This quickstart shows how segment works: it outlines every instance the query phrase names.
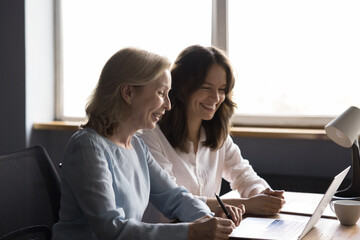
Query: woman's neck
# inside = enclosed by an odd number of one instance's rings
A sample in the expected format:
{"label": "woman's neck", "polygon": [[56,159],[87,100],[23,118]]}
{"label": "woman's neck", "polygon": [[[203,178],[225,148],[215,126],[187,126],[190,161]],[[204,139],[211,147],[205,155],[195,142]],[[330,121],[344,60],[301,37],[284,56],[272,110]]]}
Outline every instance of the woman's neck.
{"label": "woman's neck", "polygon": [[124,123],[125,124],[121,124],[116,130],[114,134],[107,138],[115,144],[123,148],[128,149],[132,149],[131,140],[133,136],[136,132],[136,130],[131,130],[132,128],[128,126]]}
{"label": "woman's neck", "polygon": [[193,144],[194,148],[194,153],[198,152],[197,151],[199,141],[200,137],[200,132],[201,124],[202,120],[198,121],[193,120],[189,120],[188,123],[188,130],[189,142],[190,140]]}

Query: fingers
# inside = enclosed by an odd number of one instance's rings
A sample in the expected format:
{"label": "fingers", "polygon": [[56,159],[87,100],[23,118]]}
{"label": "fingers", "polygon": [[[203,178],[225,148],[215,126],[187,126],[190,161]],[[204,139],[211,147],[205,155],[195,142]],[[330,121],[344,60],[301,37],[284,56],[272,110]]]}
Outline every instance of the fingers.
{"label": "fingers", "polygon": [[265,213],[268,215],[275,214],[279,212],[285,203],[285,201],[284,199],[271,196],[269,196],[263,200],[264,202],[263,206],[265,209],[264,213]]}
{"label": "fingers", "polygon": [[265,194],[260,194],[249,199],[249,202],[247,203],[247,207],[249,207],[249,213],[259,215],[273,215],[278,213],[281,209],[285,203],[285,200],[282,198],[280,198],[273,196]]}
{"label": "fingers", "polygon": [[236,226],[240,226],[239,225],[242,220],[242,217],[245,213],[245,206],[242,204],[240,204],[237,208],[238,213],[237,211],[237,213],[239,217],[235,223]]}
{"label": "fingers", "polygon": [[232,220],[233,220],[233,221],[236,227],[237,226],[239,225],[242,218],[242,213],[241,209],[240,209],[236,207],[234,207],[228,206],[227,208]]}
{"label": "fingers", "polygon": [[230,235],[234,228],[236,228],[236,227],[233,221],[232,221],[228,219],[223,218],[219,218],[217,219],[218,223],[218,227],[220,232],[224,234]]}
{"label": "fingers", "polygon": [[188,236],[188,240],[195,240],[224,239],[228,239],[234,227],[235,227],[233,222],[231,220],[223,218],[217,217],[210,217],[206,216],[208,217],[203,217],[190,223],[189,225]]}
{"label": "fingers", "polygon": [[216,217],[212,220],[216,222],[216,226],[214,230],[215,230],[214,234],[214,238],[210,238],[213,239],[228,239],[230,235],[235,227],[234,223],[230,220],[225,218]]}
{"label": "fingers", "polygon": [[286,202],[284,198],[279,197],[271,195],[267,195],[266,198],[269,201],[276,203],[280,203],[282,204]]}
{"label": "fingers", "polygon": [[274,191],[270,188],[267,188],[260,193],[269,194],[270,194]]}
{"label": "fingers", "polygon": [[271,207],[273,211],[271,212],[276,213],[280,212],[280,210],[286,202],[283,195],[284,191],[282,190],[272,190],[266,193],[267,197],[265,200],[270,205],[267,207]]}
{"label": "fingers", "polygon": [[264,190],[263,193],[268,195],[280,198],[283,198],[284,200],[284,196],[283,195],[285,191],[283,190],[273,190],[269,188],[268,188]]}
{"label": "fingers", "polygon": [[246,211],[245,206],[244,204],[240,204],[238,207],[238,209],[239,207],[242,212],[242,214],[245,214]]}
{"label": "fingers", "polygon": [[235,227],[239,225],[242,219],[242,216],[245,212],[245,206],[241,204],[239,207],[233,206],[231,205],[227,205],[225,206],[231,217],[235,225],[233,226]]}
{"label": "fingers", "polygon": [[276,197],[284,199],[284,195],[283,197],[284,191],[282,190],[276,190],[278,191],[274,191],[271,195]]}

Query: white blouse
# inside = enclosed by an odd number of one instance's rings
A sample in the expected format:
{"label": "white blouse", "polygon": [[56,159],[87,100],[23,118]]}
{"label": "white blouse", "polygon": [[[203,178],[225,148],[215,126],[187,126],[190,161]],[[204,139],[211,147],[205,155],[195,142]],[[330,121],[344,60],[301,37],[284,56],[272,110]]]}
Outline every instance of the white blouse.
{"label": "white blouse", "polygon": [[136,134],[142,138],[149,148],[152,154],[161,167],[167,171],[175,182],[180,186],[184,186],[191,193],[200,197],[205,202],[208,197],[214,197],[214,192],[219,193],[221,188],[222,178],[229,182],[232,189],[238,191],[241,197],[249,197],[249,193],[255,189],[262,191],[269,186],[266,181],[258,176],[248,161],[241,156],[241,152],[238,146],[233,141],[229,135],[220,149],[213,151],[202,144],[206,137],[202,128],[197,151],[195,154],[191,143],[189,153],[182,152],[172,147],[162,132],[158,124],[154,130],[142,130]]}

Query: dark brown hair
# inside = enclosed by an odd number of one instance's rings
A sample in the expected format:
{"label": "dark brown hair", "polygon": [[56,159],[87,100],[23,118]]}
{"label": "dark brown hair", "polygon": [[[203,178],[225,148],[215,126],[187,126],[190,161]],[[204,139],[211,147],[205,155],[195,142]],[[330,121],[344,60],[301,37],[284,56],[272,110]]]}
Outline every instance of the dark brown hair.
{"label": "dark brown hair", "polygon": [[159,77],[167,69],[169,69],[171,63],[168,59],[159,55],[141,49],[129,47],[116,52],[105,64],[96,87],[90,97],[86,107],[86,113],[88,120],[86,124],[81,126],[84,128],[89,127],[94,129],[100,134],[104,136],[110,136],[114,134],[117,127],[120,125],[121,121],[128,117],[129,111],[127,104],[122,97],[120,92],[123,85],[130,84],[136,86],[143,86]]}
{"label": "dark brown hair", "polygon": [[189,152],[188,130],[187,121],[187,111],[188,101],[191,95],[201,87],[204,82],[210,68],[215,64],[223,67],[226,73],[226,80],[225,99],[211,120],[206,121],[202,121],[202,126],[205,130],[206,138],[204,145],[210,147],[213,151],[221,147],[229,134],[230,119],[235,109],[236,105],[232,100],[232,90],[234,86],[235,80],[231,65],[225,53],[221,50],[215,47],[203,47],[199,45],[194,45],[185,49],[180,53],[171,69],[172,83],[172,88],[169,93],[169,97],[172,105],[172,109],[166,112],[159,122],[160,128],[172,146],[179,149],[184,152]]}

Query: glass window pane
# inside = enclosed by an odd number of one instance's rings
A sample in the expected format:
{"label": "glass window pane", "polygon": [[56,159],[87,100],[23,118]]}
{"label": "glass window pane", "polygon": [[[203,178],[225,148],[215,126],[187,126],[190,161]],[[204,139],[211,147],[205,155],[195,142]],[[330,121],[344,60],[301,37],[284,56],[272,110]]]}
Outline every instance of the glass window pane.
{"label": "glass window pane", "polygon": [[272,1],[264,0],[229,0],[229,57],[235,66],[238,76],[236,87],[235,98],[238,104],[238,113],[270,116],[329,115],[339,115],[351,105],[360,107],[360,99],[359,95],[360,85],[360,1],[328,0],[305,0],[299,1],[277,0]]}
{"label": "glass window pane", "polygon": [[96,84],[102,68],[108,58],[118,50],[127,46],[135,46],[167,56],[172,62],[183,48],[193,44],[211,45],[211,10],[212,2],[207,0],[154,0],[150,1],[146,0],[74,0],[70,1],[61,1],[62,20],[61,24],[62,30],[62,35],[63,63],[62,61],[64,102],[63,109],[64,118],[75,117],[85,117],[84,107],[88,97]]}

